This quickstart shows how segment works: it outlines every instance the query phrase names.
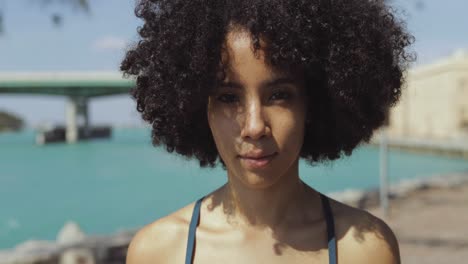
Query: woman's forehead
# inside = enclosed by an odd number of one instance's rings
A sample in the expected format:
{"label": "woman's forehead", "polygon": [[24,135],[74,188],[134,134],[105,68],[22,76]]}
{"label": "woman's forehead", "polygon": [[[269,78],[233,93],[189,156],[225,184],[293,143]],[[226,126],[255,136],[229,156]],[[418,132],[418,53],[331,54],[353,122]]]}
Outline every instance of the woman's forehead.
{"label": "woman's forehead", "polygon": [[222,62],[227,77],[233,79],[238,79],[242,77],[253,75],[259,76],[282,75],[288,75],[268,65],[265,57],[266,55],[264,49],[265,46],[264,41],[260,40],[261,48],[254,51],[254,47],[251,33],[246,30],[234,30],[227,33],[226,37],[225,48],[223,49]]}
{"label": "woman's forehead", "polygon": [[220,75],[219,81],[224,82],[231,82],[249,84],[255,85],[266,81],[280,79],[292,79],[300,86],[303,82],[303,75],[295,71],[284,69],[270,65],[267,56],[267,40],[263,37],[259,35],[259,48],[255,50],[254,43],[254,38],[251,32],[245,27],[238,25],[232,25],[226,34],[221,56],[221,64],[223,75]]}

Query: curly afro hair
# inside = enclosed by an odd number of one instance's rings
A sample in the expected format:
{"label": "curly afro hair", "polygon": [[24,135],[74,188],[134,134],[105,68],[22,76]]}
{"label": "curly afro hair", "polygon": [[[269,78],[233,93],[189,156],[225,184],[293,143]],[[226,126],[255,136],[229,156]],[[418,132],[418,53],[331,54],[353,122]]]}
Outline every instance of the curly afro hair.
{"label": "curly afro hair", "polygon": [[397,18],[394,10],[382,0],[140,0],[134,13],[145,22],[138,30],[141,40],[128,51],[121,65],[124,75],[136,77],[136,87],[131,91],[143,119],[152,125],[152,139],[155,146],[165,145],[167,151],[198,159],[201,167],[214,166],[219,157],[206,116],[208,96],[219,80],[225,36],[233,24],[250,31],[255,53],[260,49],[260,38],[268,43],[264,48],[266,62],[273,68],[287,72],[300,68],[304,80],[308,101],[308,115],[311,119],[306,124],[304,141],[300,156],[312,164],[317,162],[337,159],[343,155],[349,155],[360,142],[368,142],[374,130],[385,123],[390,107],[400,98],[404,72],[415,56],[407,50],[414,38],[406,31],[404,22]]}

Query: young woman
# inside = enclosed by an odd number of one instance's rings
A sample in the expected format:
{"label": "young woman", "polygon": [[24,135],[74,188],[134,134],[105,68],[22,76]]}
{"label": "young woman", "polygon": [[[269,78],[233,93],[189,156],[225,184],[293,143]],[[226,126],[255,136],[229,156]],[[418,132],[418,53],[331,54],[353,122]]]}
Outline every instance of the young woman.
{"label": "young woman", "polygon": [[356,209],[329,198],[302,182],[299,176],[298,163],[300,158],[312,164],[349,155],[360,142],[368,141],[373,131],[384,123],[389,109],[398,100],[403,79],[402,74],[411,58],[406,49],[413,40],[391,9],[379,0],[141,0],[135,13],[145,21],[139,32],[141,39],[127,54],[121,67],[124,73],[136,77],[136,86],[132,93],[143,118],[151,124],[153,143],[158,146],[163,145],[170,152],[198,159],[201,166],[215,166],[218,160],[227,172],[227,183],[193,203],[143,228],[133,239],[128,250],[127,264],[161,263],[400,263],[398,243],[391,229],[381,220],[362,210]]}

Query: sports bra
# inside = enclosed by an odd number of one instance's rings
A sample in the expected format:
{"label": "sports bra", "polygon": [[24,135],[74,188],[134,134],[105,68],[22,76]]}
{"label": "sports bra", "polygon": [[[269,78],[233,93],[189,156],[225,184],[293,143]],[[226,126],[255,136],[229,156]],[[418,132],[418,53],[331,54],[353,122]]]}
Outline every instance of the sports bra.
{"label": "sports bra", "polygon": [[[327,197],[320,193],[321,200],[322,206],[324,213],[327,226],[328,251],[329,255],[329,264],[337,264],[336,247],[336,241],[334,227],[334,221],[332,212],[330,207],[329,202]],[[189,228],[187,245],[186,254],[185,264],[192,264],[193,260],[194,253],[195,247],[195,239],[196,229],[199,223],[200,215],[200,209],[201,203],[204,198],[204,196],[196,201],[193,212]]]}

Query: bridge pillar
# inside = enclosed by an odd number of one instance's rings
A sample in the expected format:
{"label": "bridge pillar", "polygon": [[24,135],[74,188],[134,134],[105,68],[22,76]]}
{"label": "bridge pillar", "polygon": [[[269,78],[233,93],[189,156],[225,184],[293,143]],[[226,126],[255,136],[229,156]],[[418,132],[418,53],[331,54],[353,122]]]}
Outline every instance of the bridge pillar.
{"label": "bridge pillar", "polygon": [[73,97],[69,97],[66,103],[66,133],[65,131],[66,139],[67,143],[75,143],[78,139],[78,128],[77,121],[78,107],[77,98]]}
{"label": "bridge pillar", "polygon": [[84,97],[69,97],[66,103],[66,139],[67,143],[74,143],[78,141],[79,137],[79,130],[80,124],[79,119],[82,119],[82,125],[85,135],[85,137],[88,136],[89,130],[89,118],[88,103],[88,99]]}

